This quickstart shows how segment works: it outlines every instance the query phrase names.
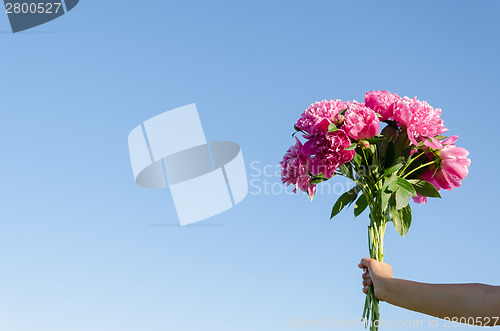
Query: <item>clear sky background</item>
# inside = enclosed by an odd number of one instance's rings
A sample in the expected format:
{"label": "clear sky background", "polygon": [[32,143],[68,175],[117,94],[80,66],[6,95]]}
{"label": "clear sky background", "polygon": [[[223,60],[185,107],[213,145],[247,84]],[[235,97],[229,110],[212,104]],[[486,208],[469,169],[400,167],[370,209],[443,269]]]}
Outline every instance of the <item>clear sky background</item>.
{"label": "clear sky background", "polygon": [[[458,144],[470,150],[471,170],[462,187],[424,205],[414,205],[412,228],[403,240],[389,224],[386,235],[386,262],[393,265],[395,277],[428,282],[479,282],[500,285],[498,194],[499,71],[500,2],[494,1],[116,1],[83,0],[71,12],[54,21],[25,32],[11,34],[6,14],[0,14],[0,170],[0,330],[13,331],[239,331],[312,329],[295,327],[291,320],[345,320],[360,317],[364,302],[358,261],[367,254],[367,213],[354,220],[350,209],[329,221],[330,210],[338,195],[332,190],[348,184],[338,179],[311,203],[304,194],[290,195],[279,182],[276,165],[292,142],[293,123],[310,103],[324,99],[362,100],[366,91],[383,89],[423,100],[443,109],[442,117],[451,134],[459,135]],[[195,101],[208,140],[233,140],[241,145],[251,185],[248,197],[237,207],[196,225],[180,228],[169,190],[143,189],[134,183],[128,154],[127,135],[137,124],[163,112]],[[427,329],[428,317],[383,303],[382,318],[393,320],[422,320]]]}

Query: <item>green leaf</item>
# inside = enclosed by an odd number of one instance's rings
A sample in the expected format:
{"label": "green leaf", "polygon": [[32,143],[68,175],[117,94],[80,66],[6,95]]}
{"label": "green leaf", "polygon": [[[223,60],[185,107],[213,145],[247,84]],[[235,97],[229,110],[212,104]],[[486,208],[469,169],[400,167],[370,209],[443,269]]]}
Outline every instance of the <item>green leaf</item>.
{"label": "green leaf", "polygon": [[384,175],[389,176],[387,175],[391,175],[399,170],[403,165],[402,163],[399,163],[385,170]]}
{"label": "green leaf", "polygon": [[305,132],[299,128],[298,128],[296,124],[294,124],[294,129],[296,130],[293,134],[292,132],[292,137],[294,137],[297,133],[301,132],[305,134],[307,133]]}
{"label": "green leaf", "polygon": [[332,123],[330,123],[328,127],[328,132],[333,132],[338,130],[338,126],[337,128],[336,124]]}
{"label": "green leaf", "polygon": [[396,192],[400,188],[406,191],[409,195],[413,196],[417,196],[415,189],[414,189],[412,184],[406,180],[400,177],[397,177],[396,180],[391,183],[388,188],[391,191]]}
{"label": "green leaf", "polygon": [[395,156],[395,147],[393,142],[392,141],[388,141],[386,145],[384,159],[384,167],[387,168],[391,166],[393,164]]}
{"label": "green leaf", "polygon": [[345,148],[345,150],[353,150],[357,147],[357,143],[354,143],[349,146],[350,147]]}
{"label": "green leaf", "polygon": [[392,178],[391,176],[391,180],[388,186],[387,185],[387,190],[392,191],[390,192],[395,192],[400,188],[397,184],[397,179],[400,178],[395,175],[394,174]]}
{"label": "green leaf", "polygon": [[398,158],[402,155],[403,151],[408,147],[410,143],[406,130],[402,130],[397,137],[394,142],[395,152],[395,157]]}
{"label": "green leaf", "polygon": [[352,165],[349,163],[344,163],[339,166],[340,171],[344,174],[350,178],[354,175],[353,174]]}
{"label": "green leaf", "polygon": [[411,146],[407,146],[403,151],[401,155],[406,159],[408,159],[410,156],[412,152],[415,148],[414,146],[410,145]]}
{"label": "green leaf", "polygon": [[406,191],[403,189],[398,189],[396,192],[395,196],[396,204],[396,209],[399,210],[407,206],[408,206],[409,202],[410,194]]}
{"label": "green leaf", "polygon": [[357,200],[355,204],[354,211],[354,216],[356,217],[360,215],[366,208],[368,204],[368,202],[366,197],[363,193]]}
{"label": "green leaf", "polygon": [[407,161],[405,157],[401,156],[399,156],[396,161],[396,163],[403,163],[403,164]]}
{"label": "green leaf", "polygon": [[391,177],[385,179],[384,182],[382,189],[382,191],[384,191],[388,190],[392,192],[393,191],[389,190],[389,186],[391,186],[394,181],[398,178],[394,173]]}
{"label": "green leaf", "polygon": [[347,205],[353,202],[356,198],[359,192],[359,188],[356,186],[351,189],[340,196],[337,200],[332,209],[331,215],[331,219],[332,218],[336,215]]}
{"label": "green leaf", "polygon": [[312,177],[310,184],[308,185],[316,185],[324,181],[329,180],[323,177],[314,177],[313,179]]}
{"label": "green leaf", "polygon": [[427,181],[418,179],[412,179],[407,181],[413,185],[413,186],[417,193],[423,196],[430,197],[441,198],[439,191],[437,190],[433,184]]}
{"label": "green leaf", "polygon": [[390,199],[392,195],[392,193],[387,193],[389,192],[382,191],[381,194],[381,207],[383,211],[385,211]]}
{"label": "green leaf", "polygon": [[410,228],[412,217],[411,212],[411,208],[409,205],[398,211],[395,206],[391,206],[389,210],[389,215],[397,232],[404,238]]}
{"label": "green leaf", "polygon": [[414,188],[412,184],[405,179],[398,177],[397,180],[397,184],[406,191],[412,196],[417,196],[416,190]]}
{"label": "green leaf", "polygon": [[362,160],[362,156],[358,153],[356,151],[356,153],[353,158],[352,162],[357,166],[359,167],[362,163],[363,162]]}
{"label": "green leaf", "polygon": [[375,137],[365,139],[371,144],[375,144],[379,142],[383,141],[386,139],[383,136],[379,137],[375,136]]}

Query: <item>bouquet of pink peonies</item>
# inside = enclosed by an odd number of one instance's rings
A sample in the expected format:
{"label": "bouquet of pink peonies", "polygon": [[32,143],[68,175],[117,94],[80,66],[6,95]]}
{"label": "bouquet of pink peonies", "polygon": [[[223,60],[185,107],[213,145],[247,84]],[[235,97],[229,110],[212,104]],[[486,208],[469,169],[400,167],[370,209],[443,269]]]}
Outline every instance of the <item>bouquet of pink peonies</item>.
{"label": "bouquet of pink peonies", "polygon": [[[296,131],[292,136],[300,132],[305,140],[304,144],[295,136],[296,142],[286,153],[281,162],[282,181],[287,185],[294,185],[294,193],[299,189],[307,193],[312,201],[317,185],[335,176],[344,176],[353,181],[355,186],[340,196],[333,206],[331,218],[338,214],[343,208],[354,203],[355,218],[368,207],[370,222],[368,229],[368,238],[370,257],[382,262],[384,255],[383,241],[387,223],[392,222],[398,233],[404,237],[409,229],[412,218],[409,202],[410,197],[417,203],[426,203],[429,197],[440,197],[440,189],[451,190],[460,186],[463,179],[467,176],[470,163],[467,149],[455,146],[457,136],[448,137],[440,135],[447,131],[440,116],[441,110],[430,106],[427,102],[409,98],[385,91],[372,91],[365,94],[365,103],[337,100],[316,102],[306,109],[294,126]],[[362,317],[371,330],[378,330],[379,303],[370,285]]]}

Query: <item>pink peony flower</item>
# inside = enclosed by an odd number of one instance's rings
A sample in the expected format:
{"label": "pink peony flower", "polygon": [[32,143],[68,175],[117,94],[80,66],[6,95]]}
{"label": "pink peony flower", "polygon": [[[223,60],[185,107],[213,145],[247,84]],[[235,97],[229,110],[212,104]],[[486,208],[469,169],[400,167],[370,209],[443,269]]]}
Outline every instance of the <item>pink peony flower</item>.
{"label": "pink peony flower", "polygon": [[439,151],[439,155],[441,162],[439,169],[435,175],[435,178],[440,187],[446,190],[452,190],[453,187],[457,188],[460,187],[462,182],[468,174],[468,168],[471,164],[471,160],[467,158],[469,152],[465,149],[461,147],[456,147],[453,143],[457,140],[457,136],[451,136],[443,142],[444,147]]}
{"label": "pink peony flower", "polygon": [[302,191],[314,194],[315,188],[313,187],[309,188],[309,186],[311,179],[309,175],[309,156],[304,154],[302,151],[302,144],[296,136],[296,144],[292,146],[288,149],[281,162],[281,176],[282,182],[288,186],[290,184],[295,186],[293,192],[296,193],[298,188],[302,190]]}
{"label": "pink peony flower", "polygon": [[437,149],[442,148],[442,144],[434,137],[447,131],[440,116],[441,114],[441,109],[431,107],[426,101],[420,101],[415,98],[411,99],[404,97],[397,102],[393,112],[394,119],[400,124],[407,128],[408,136],[409,139],[413,145],[418,145],[418,141],[423,141],[424,145]]}
{"label": "pink peony flower", "polygon": [[319,131],[322,131],[326,132],[330,123],[333,123],[337,114],[338,114],[349,106],[341,100],[338,99],[329,101],[325,100],[313,104],[307,108],[298,120],[296,124],[297,127],[311,135]]}
{"label": "pink peony flower", "polygon": [[331,178],[334,174],[335,171],[340,165],[351,161],[354,156],[355,152],[354,150],[344,150],[351,145],[351,141],[343,129],[338,130],[333,132],[328,132],[325,134],[317,133],[306,142],[303,147],[303,153],[310,155],[314,155],[310,161],[310,170],[313,175],[319,175],[321,172],[325,178]]}
{"label": "pink peony flower", "polygon": [[345,114],[344,124],[344,128],[348,135],[352,138],[356,140],[370,138],[376,135],[379,131],[380,127],[380,123],[378,117],[374,111],[360,103],[356,102],[351,102],[353,103],[349,103],[349,107]]}
{"label": "pink peony flower", "polygon": [[[452,190],[453,187],[457,188],[461,186],[461,181],[463,181],[467,175],[471,160],[467,158],[469,152],[465,149],[461,147],[456,147],[454,144],[458,138],[455,134],[442,142],[443,147],[439,152],[439,156],[441,163],[437,171],[434,166],[426,170],[420,177],[420,179],[426,180],[434,185],[439,192],[440,188],[447,190]],[[418,195],[418,197],[414,197],[413,200],[418,203],[426,203],[428,198]]]}
{"label": "pink peony flower", "polygon": [[365,94],[365,105],[377,113],[381,115],[380,121],[384,121],[392,118],[395,105],[401,98],[396,94],[386,91],[372,91]]}

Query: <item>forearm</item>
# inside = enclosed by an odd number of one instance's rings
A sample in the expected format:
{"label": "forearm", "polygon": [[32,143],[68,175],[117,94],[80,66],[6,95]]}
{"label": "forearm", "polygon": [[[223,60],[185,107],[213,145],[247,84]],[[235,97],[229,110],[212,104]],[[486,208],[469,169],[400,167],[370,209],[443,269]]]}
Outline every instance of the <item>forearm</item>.
{"label": "forearm", "polygon": [[489,320],[488,326],[499,325],[500,323],[496,318],[500,316],[500,287],[481,284],[429,284],[421,283],[400,279],[393,278],[385,280],[385,289],[384,300],[394,305],[404,308],[441,318],[463,317],[472,321],[476,324],[482,323],[482,325]]}

